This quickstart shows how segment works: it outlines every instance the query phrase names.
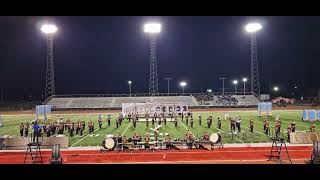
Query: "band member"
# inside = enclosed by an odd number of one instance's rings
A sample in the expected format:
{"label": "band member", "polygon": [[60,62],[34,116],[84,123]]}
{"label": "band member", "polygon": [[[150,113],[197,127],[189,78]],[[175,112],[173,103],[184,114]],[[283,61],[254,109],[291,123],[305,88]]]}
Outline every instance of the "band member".
{"label": "band member", "polygon": [[[108,114],[107,122],[109,127],[110,127],[111,117],[111,116],[112,115]],[[129,121],[130,123],[130,120]]]}
{"label": "band member", "polygon": [[76,134],[78,135],[80,128],[80,121],[78,121],[76,125]]}
{"label": "band member", "polygon": [[27,122],[24,127],[24,133],[25,137],[28,137],[29,126],[30,126],[28,122]]}
{"label": "band member", "polygon": [[46,133],[47,137],[50,137],[51,135],[51,128],[50,127],[52,126],[49,125],[47,126],[46,127]]}
{"label": "band member", "polygon": [[295,132],[296,126],[296,125],[294,120],[291,124],[291,132]]}
{"label": "band member", "polygon": [[94,132],[94,124],[91,119],[88,123],[89,133],[90,134]]}
{"label": "band member", "polygon": [[102,127],[102,119],[100,118],[98,119],[99,129],[103,128]]}
{"label": "band member", "polygon": [[51,131],[51,134],[54,135],[56,134],[56,130],[57,128],[52,122],[50,126],[52,127],[50,127]]}
{"label": "band member", "polygon": [[279,122],[276,122],[275,127],[275,131],[276,137],[279,137],[280,135],[280,126]]}
{"label": "band member", "polygon": [[316,123],[312,123],[310,127],[310,132],[315,132],[315,127],[316,129],[315,124]]}
{"label": "band member", "polygon": [[235,132],[235,120],[233,118],[229,118],[230,124],[231,132]]}
{"label": "band member", "polygon": [[120,127],[119,126],[119,118],[117,118],[116,121],[116,128]]}
{"label": "band member", "polygon": [[265,118],[263,122],[263,126],[264,132],[266,129],[266,124],[267,120]]}
{"label": "band member", "polygon": [[240,116],[236,118],[236,123],[235,121],[236,125],[236,126],[238,130],[238,132],[241,132],[241,117]]}
{"label": "band member", "polygon": [[83,132],[85,129],[86,125],[85,121],[82,121],[82,126]]}
{"label": "band member", "polygon": [[219,129],[221,129],[221,120],[218,116],[217,127]]}
{"label": "band member", "polygon": [[190,120],[190,125],[193,129],[193,117],[191,117]]}
{"label": "band member", "polygon": [[137,133],[134,133],[133,138],[132,136],[133,143],[136,147],[137,146],[139,139],[139,137]]}
{"label": "band member", "polygon": [[20,135],[22,138],[24,129],[24,124],[22,122],[20,125]]}
{"label": "band member", "polygon": [[144,140],[145,142],[145,149],[149,149],[150,148],[149,141],[150,143],[150,138],[149,133],[146,133]]}
{"label": "band member", "polygon": [[73,135],[75,128],[75,124],[73,122],[70,126],[70,137],[73,137]]}
{"label": "band member", "polygon": [[160,126],[161,124],[161,116],[159,114],[158,123]]}
{"label": "band member", "polygon": [[133,127],[136,128],[136,121],[137,121],[135,117],[132,119]]}
{"label": "band member", "polygon": [[203,136],[203,141],[209,141],[209,136],[207,132],[205,132]]}
{"label": "band member", "polygon": [[186,125],[188,125],[189,118],[187,114],[186,119]]}
{"label": "band member", "polygon": [[152,117],[152,126],[154,126],[155,117]]}
{"label": "band member", "polygon": [[269,122],[270,121],[266,120],[265,125],[265,134],[268,135],[269,135]]}
{"label": "band member", "polygon": [[149,125],[149,121],[147,117],[146,118],[146,126],[148,129]]}
{"label": "band member", "polygon": [[201,123],[202,119],[201,115],[199,115],[199,126],[201,126]]}
{"label": "band member", "polygon": [[166,118],[167,117],[163,117],[164,122],[165,126],[167,121]]}
{"label": "band member", "polygon": [[172,148],[172,146],[171,139],[169,135],[167,135],[165,139],[166,148],[168,149]]}
{"label": "band member", "polygon": [[157,128],[154,132],[155,140],[156,141],[158,141],[159,130]]}
{"label": "band member", "polygon": [[288,125],[287,130],[287,137],[289,143],[290,141],[290,133],[292,132],[292,128],[291,125]]}
{"label": "band member", "polygon": [[207,127],[210,128],[212,123],[212,116],[209,116],[207,119]]}
{"label": "band member", "polygon": [[128,114],[127,118],[130,124],[131,121],[131,117],[132,117],[131,113],[128,113]]}
{"label": "band member", "polygon": [[253,133],[254,126],[253,121],[253,119],[251,117],[249,124],[250,132]]}
{"label": "band member", "polygon": [[58,128],[58,135],[63,134],[64,134],[64,128],[62,123],[61,123]]}
{"label": "band member", "polygon": [[84,128],[84,125],[81,123],[79,124],[79,128],[80,136],[84,135],[83,134]]}
{"label": "band member", "polygon": [[177,129],[178,125],[178,120],[176,116],[174,118],[175,126]]}
{"label": "band member", "polygon": [[191,149],[193,144],[192,141],[193,143],[193,136],[191,132],[190,131],[189,129],[186,134],[186,138],[185,136],[187,143],[188,141],[187,145],[188,143],[188,148]]}

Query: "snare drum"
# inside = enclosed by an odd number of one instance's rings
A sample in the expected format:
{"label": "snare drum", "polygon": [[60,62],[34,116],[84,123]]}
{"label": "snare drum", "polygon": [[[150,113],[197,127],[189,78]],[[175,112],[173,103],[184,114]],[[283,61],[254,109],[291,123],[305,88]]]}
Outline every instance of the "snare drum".
{"label": "snare drum", "polygon": [[103,143],[103,147],[107,149],[111,149],[110,150],[114,148],[116,144],[116,141],[112,138],[108,138],[106,139],[105,139]]}

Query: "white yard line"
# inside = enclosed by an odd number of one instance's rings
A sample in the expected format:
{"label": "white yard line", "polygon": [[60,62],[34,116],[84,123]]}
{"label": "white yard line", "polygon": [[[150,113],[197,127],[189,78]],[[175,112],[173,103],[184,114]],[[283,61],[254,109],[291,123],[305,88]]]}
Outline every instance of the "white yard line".
{"label": "white yard line", "polygon": [[121,136],[123,136],[131,125],[132,123],[131,121],[125,130],[122,134]]}
{"label": "white yard line", "polygon": [[[83,140],[84,139],[90,135],[91,134],[88,134],[76,142],[72,145],[70,146],[72,147]],[[93,133],[100,129],[99,126],[97,129],[93,131]],[[106,124],[105,122],[102,126],[106,125]]]}
{"label": "white yard line", "polygon": [[189,130],[179,119],[179,121],[183,126],[185,129],[190,131],[193,136],[194,138],[195,136],[191,131],[192,130]]}

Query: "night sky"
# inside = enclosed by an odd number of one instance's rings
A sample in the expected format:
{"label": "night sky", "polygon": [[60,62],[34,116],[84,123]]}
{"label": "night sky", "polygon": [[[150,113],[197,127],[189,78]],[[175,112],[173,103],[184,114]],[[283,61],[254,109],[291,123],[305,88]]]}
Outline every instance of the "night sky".
{"label": "night sky", "polygon": [[[136,93],[148,92],[149,68],[149,38],[143,31],[144,22],[155,21],[162,23],[162,31],[157,40],[157,49],[159,88],[160,92],[166,92],[167,84],[164,78],[168,76],[173,78],[171,92],[181,92],[178,83],[182,80],[186,80],[188,84],[185,92],[200,92],[210,88],[216,91],[221,91],[222,83],[218,77],[227,76],[226,91],[234,91],[231,80],[246,77],[250,78],[250,36],[244,30],[244,26],[249,20],[256,19],[263,24],[263,29],[257,33],[260,80],[262,93],[269,93],[272,85],[279,85],[282,94],[290,94],[294,91],[298,91],[302,95],[307,96],[314,95],[320,87],[319,71],[320,59],[320,17],[225,17],[221,16],[211,17],[191,17],[187,16],[175,17],[166,16],[158,17],[111,17],[41,17],[0,17],[0,72],[1,80],[0,87],[4,89],[5,100],[29,99],[38,99],[44,94],[46,63],[46,38],[39,30],[41,23],[48,18],[60,28],[54,38],[54,50],[56,94],[71,94],[128,93],[128,80],[133,80],[132,91]],[[295,85],[299,89],[294,89]]]}

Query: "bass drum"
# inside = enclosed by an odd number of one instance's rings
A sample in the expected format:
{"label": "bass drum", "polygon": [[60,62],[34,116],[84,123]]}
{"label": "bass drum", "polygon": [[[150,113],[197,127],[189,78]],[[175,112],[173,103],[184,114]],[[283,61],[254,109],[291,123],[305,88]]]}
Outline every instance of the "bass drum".
{"label": "bass drum", "polygon": [[103,147],[106,149],[112,150],[115,146],[116,145],[116,141],[112,138],[109,138],[105,139],[103,143]]}
{"label": "bass drum", "polygon": [[220,141],[220,137],[218,133],[213,133],[213,135],[212,133],[209,140],[213,143],[216,143]]}

